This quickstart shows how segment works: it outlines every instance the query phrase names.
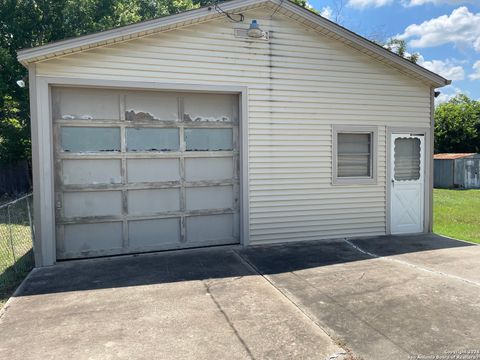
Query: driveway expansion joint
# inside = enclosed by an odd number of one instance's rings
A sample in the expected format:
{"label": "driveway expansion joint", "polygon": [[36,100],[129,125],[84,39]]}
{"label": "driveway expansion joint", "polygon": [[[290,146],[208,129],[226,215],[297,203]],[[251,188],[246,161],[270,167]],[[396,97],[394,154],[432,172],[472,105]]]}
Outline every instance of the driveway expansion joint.
{"label": "driveway expansion joint", "polygon": [[[278,288],[275,284],[269,277],[264,274],[252,263],[235,250],[233,250],[234,255],[247,267],[256,274],[264,279],[273,288],[292,305],[307,319],[317,327],[336,344],[343,351],[339,351],[331,355],[324,360],[334,359],[339,360],[352,360],[357,359],[353,356],[353,352],[343,346],[338,345],[338,341],[328,332],[324,329],[314,316],[310,314],[306,310],[301,307],[293,300],[291,295],[287,295],[288,291]],[[292,275],[297,276],[294,272],[291,272]]]}

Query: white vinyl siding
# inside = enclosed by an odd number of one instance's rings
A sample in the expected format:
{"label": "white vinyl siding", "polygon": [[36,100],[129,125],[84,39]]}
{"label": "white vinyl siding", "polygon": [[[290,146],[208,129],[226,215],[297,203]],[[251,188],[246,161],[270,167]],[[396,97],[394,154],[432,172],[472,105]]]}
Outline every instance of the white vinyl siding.
{"label": "white vinyl siding", "polygon": [[[337,41],[308,28],[278,12],[271,19],[272,9],[258,9],[244,14],[245,21],[242,25],[225,20],[216,20],[41,62],[37,64],[37,76],[58,76],[97,79],[188,84],[242,86],[248,87],[248,139],[250,244],[341,237],[385,234],[386,227],[386,126],[430,127],[430,86],[411,78]],[[345,124],[378,127],[378,145],[376,152],[377,184],[332,186],[332,126]],[[247,28],[252,19],[257,19],[261,28],[271,32],[271,41],[255,41],[233,37],[235,27]]]}

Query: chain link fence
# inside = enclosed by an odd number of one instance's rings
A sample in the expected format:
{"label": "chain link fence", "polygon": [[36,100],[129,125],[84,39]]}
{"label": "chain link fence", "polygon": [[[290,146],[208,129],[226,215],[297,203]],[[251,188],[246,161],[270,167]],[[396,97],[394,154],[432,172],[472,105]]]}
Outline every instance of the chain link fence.
{"label": "chain link fence", "polygon": [[26,275],[34,267],[34,262],[32,246],[33,233],[32,204],[33,198],[31,193],[15,200],[11,201],[0,206],[0,305],[18,285]]}

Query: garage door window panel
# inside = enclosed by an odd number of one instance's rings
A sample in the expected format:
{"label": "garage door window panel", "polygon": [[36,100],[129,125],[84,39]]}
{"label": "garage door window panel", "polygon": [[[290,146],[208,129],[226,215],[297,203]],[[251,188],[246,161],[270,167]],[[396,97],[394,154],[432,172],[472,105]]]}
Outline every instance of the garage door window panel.
{"label": "garage door window panel", "polygon": [[234,195],[233,186],[213,186],[209,187],[204,187],[186,188],[186,202],[188,210],[198,210],[221,209],[232,209],[234,205],[233,203]]}
{"label": "garage door window panel", "polygon": [[127,152],[142,152],[165,151],[179,151],[179,128],[126,128],[126,136]]}
{"label": "garage door window panel", "polygon": [[74,89],[60,88],[54,88],[52,93],[54,101],[53,114],[56,119],[63,120],[92,120],[96,119],[103,120],[119,120],[119,106],[120,102],[119,94],[107,90],[95,89],[84,89],[80,88]]}
{"label": "garage door window panel", "polygon": [[238,98],[230,95],[214,94],[186,94],[184,97],[184,121],[188,122],[190,121],[199,123],[200,122],[238,122]]}
{"label": "garage door window panel", "polygon": [[232,157],[213,157],[211,158],[193,158],[185,160],[186,181],[210,181],[230,179],[234,178],[234,161]]}
{"label": "garage door window panel", "polygon": [[127,175],[128,183],[148,183],[171,182],[180,180],[180,171],[179,160],[178,158],[170,159],[127,159]]}
{"label": "garage door window panel", "polygon": [[77,160],[62,160],[62,180],[64,185],[88,185],[95,186],[105,184],[119,184],[122,182],[121,171],[121,164],[120,160],[86,160],[81,159]]}
{"label": "garage door window panel", "polygon": [[230,128],[187,128],[185,131],[185,135],[186,151],[229,151],[233,150],[233,130]]}
{"label": "garage door window panel", "polygon": [[159,92],[134,92],[125,94],[125,120],[130,121],[178,121],[178,96],[175,94],[170,94]]}
{"label": "garage door window panel", "polygon": [[180,190],[177,188],[173,188],[169,189],[157,189],[135,190],[128,190],[128,213],[132,215],[147,215],[180,210]]}
{"label": "garage door window panel", "polygon": [[61,147],[62,151],[75,153],[98,152],[119,152],[121,148],[120,133],[120,128],[114,127],[61,127]]}
{"label": "garage door window panel", "polygon": [[89,191],[87,192],[84,191],[80,192],[65,192],[63,196],[64,207],[63,205],[64,217],[68,218],[87,217],[110,216],[118,216],[122,214],[122,195],[120,191]]}

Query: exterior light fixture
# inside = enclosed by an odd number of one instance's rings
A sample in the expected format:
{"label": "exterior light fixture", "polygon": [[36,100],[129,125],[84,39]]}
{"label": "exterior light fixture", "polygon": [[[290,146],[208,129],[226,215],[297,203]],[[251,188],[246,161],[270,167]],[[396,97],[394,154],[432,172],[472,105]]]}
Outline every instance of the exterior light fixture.
{"label": "exterior light fixture", "polygon": [[261,30],[257,21],[258,20],[252,20],[252,21],[249,28],[247,32],[248,37],[254,38],[258,39],[264,37],[265,35],[264,31]]}
{"label": "exterior light fixture", "polygon": [[22,88],[26,87],[25,86],[25,81],[23,80],[20,80],[16,81],[17,85]]}

